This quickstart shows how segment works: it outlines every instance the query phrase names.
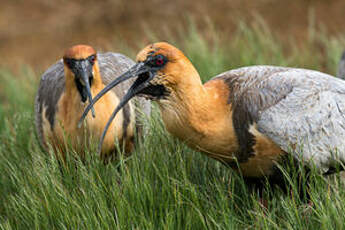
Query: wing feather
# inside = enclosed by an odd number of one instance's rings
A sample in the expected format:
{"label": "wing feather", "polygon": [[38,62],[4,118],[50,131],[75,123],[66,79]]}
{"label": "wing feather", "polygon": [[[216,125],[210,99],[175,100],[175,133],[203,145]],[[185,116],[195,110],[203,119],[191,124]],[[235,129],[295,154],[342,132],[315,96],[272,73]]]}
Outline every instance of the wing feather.
{"label": "wing feather", "polygon": [[299,147],[304,148],[300,151],[293,151],[297,159],[307,162],[312,161],[320,168],[325,171],[334,165],[336,160],[345,161],[345,82],[332,76],[320,72],[303,69],[274,67],[272,66],[252,66],[229,71],[218,76],[215,78],[221,78],[228,83],[231,91],[230,102],[248,113],[253,122],[257,124],[258,130],[272,140],[284,150],[288,152]]}

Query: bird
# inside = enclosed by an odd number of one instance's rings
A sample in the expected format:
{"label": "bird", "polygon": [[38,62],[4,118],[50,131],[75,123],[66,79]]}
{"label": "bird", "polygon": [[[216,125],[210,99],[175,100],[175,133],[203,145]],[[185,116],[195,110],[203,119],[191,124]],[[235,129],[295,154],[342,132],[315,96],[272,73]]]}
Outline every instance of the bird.
{"label": "bird", "polygon": [[129,79],[136,79],[111,116],[110,121],[122,107],[134,96],[141,96],[156,101],[160,110],[162,119],[168,132],[192,148],[231,167],[245,178],[255,180],[265,178],[276,178],[276,181],[282,180],[277,169],[278,165],[289,159],[308,168],[316,168],[319,173],[326,174],[333,173],[339,169],[338,164],[345,161],[345,82],[330,75],[313,70],[265,65],[248,66],[230,70],[219,74],[203,84],[197,71],[188,58],[177,48],[165,42],[159,42],[148,45],[137,54],[137,63],[127,72],[106,86],[94,99],[84,112],[81,120],[104,94],[113,87]]}
{"label": "bird", "polygon": [[343,53],[339,62],[338,66],[337,77],[341,79],[345,80],[345,51],[343,51]]}
{"label": "bird", "polygon": [[[96,51],[93,47],[86,45],[76,45],[66,49],[62,58],[47,69],[41,77],[35,101],[35,121],[36,131],[40,144],[44,150],[48,150],[50,145],[53,147],[56,157],[65,161],[66,157],[66,151],[71,148],[84,158],[86,150],[90,149],[93,139],[98,140],[101,134],[105,124],[113,109],[117,106],[120,99],[126,92],[130,84],[126,84],[113,88],[110,93],[104,96],[100,102],[92,108],[92,116],[87,116],[82,128],[78,128],[78,120],[88,103],[92,102],[92,96],[95,95],[104,88],[104,86],[115,79],[134,65],[134,61],[122,54],[110,52],[101,53]],[[141,98],[131,102],[122,108],[122,113],[111,123],[110,131],[105,138],[105,142],[101,151],[101,158],[108,159],[116,153],[116,147],[115,140],[117,139],[123,148],[125,155],[129,155],[134,149],[134,137],[137,132],[142,132],[143,124],[140,120],[140,116],[144,114],[150,115],[150,102]]]}

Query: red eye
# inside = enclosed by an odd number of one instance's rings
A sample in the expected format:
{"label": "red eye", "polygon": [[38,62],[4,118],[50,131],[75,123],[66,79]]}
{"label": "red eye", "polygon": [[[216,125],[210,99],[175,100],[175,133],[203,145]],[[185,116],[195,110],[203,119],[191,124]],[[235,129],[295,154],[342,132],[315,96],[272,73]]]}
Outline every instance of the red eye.
{"label": "red eye", "polygon": [[159,66],[163,65],[164,61],[162,58],[160,58],[156,60],[156,65]]}
{"label": "red eye", "polygon": [[163,66],[165,63],[165,57],[163,55],[159,54],[160,55],[155,56],[154,61],[155,65],[158,67]]}
{"label": "red eye", "polygon": [[168,61],[166,57],[160,54],[157,54],[159,55],[153,56],[150,55],[147,60],[147,64],[153,67],[157,67],[162,68],[166,63]]}

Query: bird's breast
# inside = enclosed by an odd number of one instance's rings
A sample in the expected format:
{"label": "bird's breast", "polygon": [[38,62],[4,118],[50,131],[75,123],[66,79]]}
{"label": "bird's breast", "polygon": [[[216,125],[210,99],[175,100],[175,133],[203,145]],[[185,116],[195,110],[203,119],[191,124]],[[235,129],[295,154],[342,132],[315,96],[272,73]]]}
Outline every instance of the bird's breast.
{"label": "bird's breast", "polygon": [[[74,95],[74,96],[63,94],[58,103],[58,108],[56,116],[56,122],[53,128],[53,132],[54,138],[58,139],[60,143],[64,143],[67,137],[73,145],[75,149],[89,147],[90,144],[96,145],[109,118],[119,101],[118,97],[113,92],[109,92],[97,102],[94,106],[96,116],[93,118],[90,112],[86,118],[83,127],[79,128],[77,126],[79,120],[84,110],[88,104],[88,102],[84,103],[81,101],[78,95]],[[124,120],[123,113],[119,112],[112,122],[110,127],[105,137],[101,153],[110,152],[115,148],[114,143],[115,139],[121,139],[123,134],[123,124]],[[92,95],[97,95],[93,91]]]}
{"label": "bird's breast", "polygon": [[240,149],[245,149],[240,147],[236,137],[232,135],[229,130],[222,132],[215,133],[201,137],[199,141],[191,143],[189,144],[193,147],[205,153],[209,156],[221,162],[229,165],[240,172],[244,177],[259,178],[257,177],[270,176],[276,172],[276,166],[286,153],[271,140],[257,130],[254,125],[250,126],[249,132],[253,135],[254,143],[252,147],[252,152],[247,159],[240,161],[238,159],[243,159],[241,155]]}

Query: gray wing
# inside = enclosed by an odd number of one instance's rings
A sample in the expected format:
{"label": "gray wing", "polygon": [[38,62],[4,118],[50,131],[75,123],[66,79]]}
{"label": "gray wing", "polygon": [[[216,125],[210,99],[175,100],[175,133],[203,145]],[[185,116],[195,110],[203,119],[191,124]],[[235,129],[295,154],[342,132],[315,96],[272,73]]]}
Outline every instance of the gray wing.
{"label": "gray wing", "polygon": [[[135,62],[129,58],[124,55],[117,53],[108,52],[106,53],[98,53],[97,56],[101,75],[103,84],[106,85],[108,84],[115,79],[125,72],[131,67],[135,64]],[[126,91],[131,85],[133,81],[132,79],[129,80],[124,82],[113,88],[112,90],[115,94],[121,98],[122,97],[123,97]]]}
{"label": "gray wing", "polygon": [[220,77],[228,79],[232,89],[231,90],[235,91],[230,98],[236,104],[242,107],[242,109],[248,113],[253,122],[257,124],[258,130],[272,140],[284,150],[288,152],[296,146],[304,148],[300,151],[294,151],[296,158],[308,163],[311,159],[321,170],[326,171],[333,166],[336,160],[345,161],[345,82],[332,76],[315,71],[302,69],[273,67],[271,66],[254,66],[252,67],[242,68],[224,73]]}
{"label": "gray wing", "polygon": [[45,72],[43,74],[40,81],[37,94],[35,100],[35,122],[37,134],[40,142],[41,146],[45,147],[45,142],[43,132],[42,113],[44,107],[46,110],[46,116],[50,124],[51,128],[54,126],[56,109],[57,109],[57,103],[63,92],[65,87],[64,66],[62,60],[60,60],[53,65]]}
{"label": "gray wing", "polygon": [[337,73],[337,77],[341,79],[345,80],[345,51],[344,51],[340,60]]}

